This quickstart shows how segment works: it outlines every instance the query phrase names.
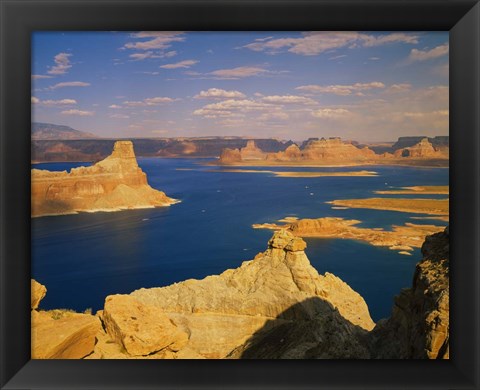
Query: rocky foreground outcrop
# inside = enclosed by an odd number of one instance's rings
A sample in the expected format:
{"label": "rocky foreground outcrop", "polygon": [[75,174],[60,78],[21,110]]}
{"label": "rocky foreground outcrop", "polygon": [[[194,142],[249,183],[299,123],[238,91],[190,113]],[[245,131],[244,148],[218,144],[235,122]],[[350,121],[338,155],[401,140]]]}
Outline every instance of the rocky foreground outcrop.
{"label": "rocky foreground outcrop", "polygon": [[321,275],[313,268],[305,254],[306,242],[285,230],[276,231],[268,244],[267,250],[239,267],[201,280],[188,280],[162,288],[140,289],[128,295],[113,295],[106,298],[104,310],[95,315],[68,313],[57,318],[55,312],[37,312],[33,306],[44,293],[43,288],[34,287],[32,300],[32,355],[38,358],[83,357],[90,359],[124,359],[287,358],[310,358],[323,359],[346,358],[449,358],[449,276],[448,228],[443,232],[428,236],[422,248],[424,259],[417,265],[412,288],[404,290],[396,299],[391,318],[379,322],[376,326],[370,317],[367,306],[362,297],[336,276],[328,273]]}
{"label": "rocky foreground outcrop", "polygon": [[[340,279],[331,274],[320,275],[311,265],[304,251],[306,245],[303,240],[285,231],[275,232],[266,251],[257,255],[253,260],[244,262],[239,268],[228,270],[219,275],[210,276],[202,280],[189,280],[162,288],[140,289],[128,295],[108,296],[102,316],[107,334],[122,345],[129,355],[137,356],[142,350],[144,355],[158,354],[163,357],[167,351],[174,357],[224,358],[256,336],[257,332],[282,325],[314,320],[327,324],[342,324],[342,328],[335,330],[349,341],[340,345],[330,345],[324,352],[332,356],[338,353],[337,348],[344,348],[352,355],[358,346],[346,334],[362,334],[374,327],[374,323],[370,317],[367,306],[363,298]],[[326,326],[318,331],[327,340],[327,331],[333,332],[334,328]],[[148,347],[141,346],[141,340],[152,340]],[[154,327],[143,326],[145,322],[159,324]],[[164,327],[168,332],[160,332],[157,327]],[[165,340],[165,333],[171,337]]]}
{"label": "rocky foreground outcrop", "polygon": [[395,299],[392,315],[389,319],[379,322],[371,335],[371,351],[374,358],[449,359],[449,231],[448,226],[444,231],[427,237],[422,247],[423,260],[417,264],[411,288],[403,290]]}
{"label": "rocky foreground outcrop", "polygon": [[67,310],[62,310],[42,311],[37,309],[40,302],[45,296],[47,291],[46,287],[32,279],[31,284],[31,359],[81,359],[92,353],[96,342],[96,338],[101,329],[101,324],[98,317],[88,314],[77,313]]}
{"label": "rocky foreground outcrop", "polygon": [[167,206],[177,202],[175,199],[170,198],[163,192],[152,188],[148,184],[146,175],[138,165],[131,141],[116,141],[111,155],[90,167],[81,167],[72,169],[69,173],[65,171],[59,172],[52,172],[45,170],[31,169],[31,181],[32,217],[68,214],[80,212],[113,211],[128,209]]}

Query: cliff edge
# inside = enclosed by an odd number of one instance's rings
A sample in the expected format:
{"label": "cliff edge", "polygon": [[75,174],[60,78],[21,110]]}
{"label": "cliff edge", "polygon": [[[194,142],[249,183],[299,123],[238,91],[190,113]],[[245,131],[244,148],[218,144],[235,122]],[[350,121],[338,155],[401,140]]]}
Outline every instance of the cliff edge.
{"label": "cliff edge", "polygon": [[167,196],[164,192],[153,189],[148,184],[146,175],[138,165],[131,141],[117,141],[110,156],[92,166],[75,168],[70,171],[54,172],[36,169],[31,170],[32,209],[31,213],[32,217],[68,214],[80,212],[115,211],[126,209],[159,207],[170,205],[178,201]]}
{"label": "cliff edge", "polygon": [[427,237],[422,247],[423,259],[417,264],[413,279],[412,287],[403,290],[395,299],[391,317],[378,323],[371,335],[371,348],[374,358],[431,359],[449,359],[449,231],[448,227],[443,231]]}

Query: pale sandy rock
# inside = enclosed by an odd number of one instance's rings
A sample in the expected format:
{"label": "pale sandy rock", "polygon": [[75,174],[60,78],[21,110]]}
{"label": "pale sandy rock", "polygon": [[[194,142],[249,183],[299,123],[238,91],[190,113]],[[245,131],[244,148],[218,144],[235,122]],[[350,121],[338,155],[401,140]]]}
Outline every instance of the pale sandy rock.
{"label": "pale sandy rock", "polygon": [[234,149],[226,148],[224,149],[223,149],[219,159],[219,163],[224,164],[229,164],[239,162],[243,161],[242,160],[242,158],[241,153],[239,149]]}
{"label": "pale sandy rock", "polygon": [[45,297],[47,290],[45,286],[39,283],[35,280],[31,278],[31,310],[37,309],[41,300]]}
{"label": "pale sandy rock", "polygon": [[244,160],[261,160],[265,158],[266,153],[261,150],[261,149],[257,147],[254,140],[249,140],[244,148],[241,148],[240,151],[241,159]]}
{"label": "pale sandy rock", "polygon": [[389,247],[390,250],[404,251],[412,251],[414,247],[420,248],[426,236],[443,230],[443,226],[429,225],[422,225],[407,223],[401,226],[393,225],[391,230],[384,230],[380,228],[364,228],[356,226],[361,222],[357,220],[347,220],[342,218],[328,217],[314,219],[303,219],[288,221],[283,225],[269,223],[252,225],[255,228],[277,230],[286,229],[296,236],[303,237],[315,237],[343,239],[352,239],[364,241],[376,246],[382,246]]}
{"label": "pale sandy rock", "polygon": [[394,157],[401,158],[418,158],[422,159],[427,158],[448,158],[448,148],[438,150],[429,142],[428,138],[423,138],[421,141],[413,146],[399,149],[394,152]]}
{"label": "pale sandy rock", "polygon": [[90,167],[80,167],[72,169],[70,173],[64,172],[52,172],[44,170],[32,169],[31,183],[32,193],[32,216],[69,214],[80,212],[111,211],[140,208],[167,206],[178,201],[168,197],[162,192],[154,189],[148,185],[146,175],[137,164],[132,142],[128,141],[116,141],[111,155]]}
{"label": "pale sandy rock", "polygon": [[[293,236],[289,231],[275,232],[265,253],[259,253],[253,260],[244,262],[238,269],[230,269],[219,275],[210,276],[202,280],[189,280],[166,287],[137,290],[130,295],[137,301],[167,315],[177,326],[189,335],[188,348],[204,358],[223,358],[236,348],[247,342],[256,332],[280,325],[286,322],[305,321],[324,316],[338,315],[352,334],[372,329],[374,325],[363,298],[338,278],[331,274],[321,275],[312,267],[304,252],[306,244],[301,238]],[[104,319],[108,311],[105,307]],[[142,321],[140,314],[137,321]],[[183,350],[183,357],[188,356]],[[126,313],[130,314],[130,307]]]}
{"label": "pale sandy rock", "polygon": [[102,318],[108,335],[117,343],[123,346],[128,353],[133,356],[148,355],[162,350],[168,347],[172,351],[177,351],[183,347],[188,341],[188,335],[177,327],[161,310],[148,304],[144,304],[132,297],[127,295],[114,295],[106,297]]}
{"label": "pale sandy rock", "polygon": [[92,353],[95,345],[97,333],[101,330],[101,326],[99,319],[92,315],[76,313],[57,310],[48,312],[42,311],[38,312],[33,309],[31,319],[31,355],[32,359],[81,359]]}

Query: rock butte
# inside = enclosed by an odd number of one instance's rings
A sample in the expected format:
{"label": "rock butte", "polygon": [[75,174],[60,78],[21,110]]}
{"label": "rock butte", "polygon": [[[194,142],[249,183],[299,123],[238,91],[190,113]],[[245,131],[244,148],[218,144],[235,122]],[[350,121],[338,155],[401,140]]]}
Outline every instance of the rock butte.
{"label": "rock butte", "polygon": [[390,153],[377,154],[366,146],[360,148],[351,142],[345,142],[336,136],[331,138],[309,139],[301,149],[295,144],[288,146],[284,151],[267,153],[256,147],[254,141],[249,141],[246,147],[239,149],[233,149],[225,148],[222,152],[218,161],[219,165],[291,165],[308,164],[321,166],[326,165],[340,165],[383,164],[392,165],[411,164],[416,165],[433,163],[447,166],[449,156],[447,148],[436,148],[429,142],[428,138],[424,138],[419,142],[412,146],[396,150],[394,154]]}
{"label": "rock butte", "polygon": [[342,218],[328,217],[315,219],[281,220],[278,222],[287,222],[282,225],[269,223],[261,224],[254,224],[253,227],[259,229],[268,229],[275,230],[286,229],[296,236],[303,237],[333,238],[361,240],[376,246],[385,246],[400,253],[407,251],[412,251],[414,247],[421,247],[426,236],[443,230],[445,227],[432,225],[419,225],[407,223],[403,226],[399,226],[393,225],[392,231],[387,231],[377,228],[363,228],[355,226],[361,222],[357,220],[347,220]]}
{"label": "rock butte", "polygon": [[52,172],[45,170],[32,169],[31,173],[32,207],[32,217],[68,214],[80,212],[115,211],[126,209],[145,208],[166,206],[179,202],[174,199],[170,198],[163,192],[154,189],[148,185],[146,174],[142,171],[137,162],[131,141],[116,141],[111,155],[90,167],[73,168],[70,172]]}
{"label": "rock butte", "polygon": [[[43,358],[85,357],[91,359],[110,358],[114,359],[219,358],[448,358],[449,344],[449,307],[448,296],[449,250],[447,229],[443,232],[428,236],[422,248],[424,259],[417,264],[412,288],[404,290],[396,297],[392,317],[375,325],[369,316],[368,309],[362,297],[337,277],[331,274],[320,275],[310,264],[304,252],[307,243],[285,230],[276,231],[268,244],[267,250],[239,267],[201,280],[188,280],[162,288],[140,289],[128,295],[113,295],[106,298],[104,309],[95,316],[75,313],[40,312],[32,307],[32,356]],[[32,303],[44,294],[39,286],[32,290]]]}

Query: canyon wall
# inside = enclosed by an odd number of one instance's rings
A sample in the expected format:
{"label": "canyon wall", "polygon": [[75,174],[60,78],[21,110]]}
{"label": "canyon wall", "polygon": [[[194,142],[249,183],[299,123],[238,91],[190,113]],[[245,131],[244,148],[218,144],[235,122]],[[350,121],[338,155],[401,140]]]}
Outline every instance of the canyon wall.
{"label": "canyon wall", "polygon": [[219,160],[219,164],[250,164],[261,163],[267,165],[272,165],[286,163],[296,164],[300,163],[318,165],[330,165],[388,164],[399,164],[430,161],[448,160],[448,147],[436,148],[425,137],[412,146],[397,150],[393,153],[385,152],[381,154],[377,154],[367,146],[360,147],[355,143],[348,141],[342,141],[338,136],[326,139],[309,139],[299,147],[295,144],[290,145],[283,151],[266,153],[256,148],[255,153],[247,153],[245,149],[224,149]]}

